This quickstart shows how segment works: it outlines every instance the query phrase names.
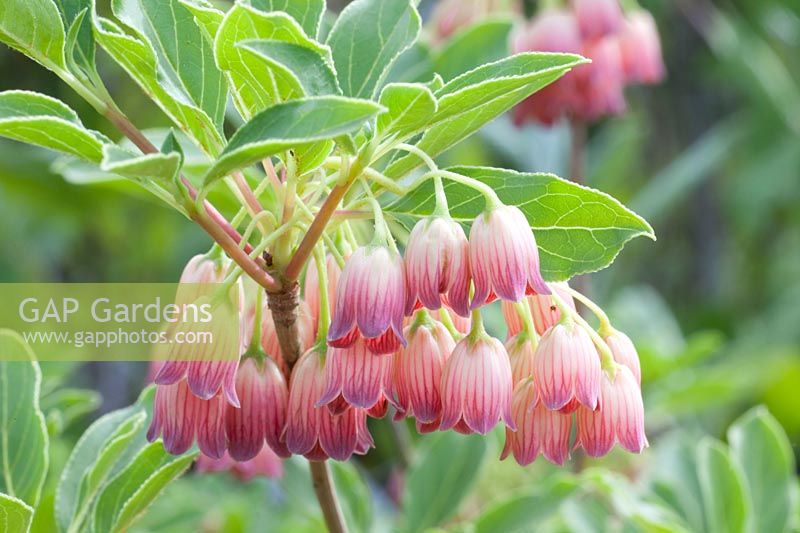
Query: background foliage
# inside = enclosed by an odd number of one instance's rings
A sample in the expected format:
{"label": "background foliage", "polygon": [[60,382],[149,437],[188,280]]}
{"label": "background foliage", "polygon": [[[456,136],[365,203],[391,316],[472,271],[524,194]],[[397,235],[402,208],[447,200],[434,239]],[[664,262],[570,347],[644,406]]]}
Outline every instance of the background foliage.
{"label": "background foliage", "polygon": [[[337,465],[335,472],[348,521],[355,530],[386,529],[395,521],[393,496],[403,495],[399,527],[411,531],[440,526],[453,530],[506,531],[531,528],[579,531],[612,528],[652,531],[778,531],[797,521],[795,466],[800,432],[800,218],[800,5],[781,0],[651,1],[641,3],[655,15],[662,33],[668,78],[661,86],[628,91],[630,113],[595,126],[590,133],[588,184],[611,193],[651,222],[659,238],[657,246],[642,238],[631,243],[611,268],[593,277],[595,297],[639,346],[651,449],[634,459],[614,454],[601,462],[573,458],[576,474],[562,472],[541,461],[526,469],[497,461],[503,436],[485,440],[445,434],[416,441],[410,470],[400,484],[396,450],[382,422],[373,427],[379,448],[357,464]],[[83,188],[60,176],[62,163],[46,152],[0,139],[0,281],[172,281],[187,259],[208,244],[202,232],[128,183],[111,182]],[[284,480],[238,483],[223,474],[184,477],[176,481],[135,527],[145,530],[257,531],[267,523],[275,531],[315,530],[321,524],[302,461],[288,461]],[[55,510],[56,520],[82,508],[76,499],[64,507],[55,491],[71,450],[93,418],[136,401],[146,370],[136,365],[105,364],[78,368],[51,364],[13,380],[40,380],[42,418],[49,436],[49,473],[41,491],[41,507]],[[444,163],[496,166],[566,175],[570,136],[565,127],[516,129],[503,116],[440,160]],[[30,89],[54,95],[78,111],[87,127],[113,137],[115,132],[55,76],[3,47],[0,60],[0,89]],[[509,25],[493,19],[434,55],[430,67],[448,80],[463,62],[497,59],[504,51],[475,42],[495,43]],[[118,68],[101,56],[100,65],[111,92],[142,128],[163,126],[162,114]],[[0,500],[9,524],[33,519],[37,531],[53,530],[45,515],[31,517],[24,507],[37,497],[36,480],[28,480],[19,502]],[[126,457],[112,461],[114,470],[133,464],[135,454],[153,454],[152,461],[165,470],[171,465],[142,443],[124,443]],[[91,517],[106,525],[125,517],[114,508],[109,516]],[[136,408],[116,416],[136,427]],[[93,450],[109,449],[106,433]],[[124,424],[118,424],[115,438],[125,438]],[[422,15],[429,13],[430,2],[421,2]],[[480,59],[464,50],[480,50]]]}

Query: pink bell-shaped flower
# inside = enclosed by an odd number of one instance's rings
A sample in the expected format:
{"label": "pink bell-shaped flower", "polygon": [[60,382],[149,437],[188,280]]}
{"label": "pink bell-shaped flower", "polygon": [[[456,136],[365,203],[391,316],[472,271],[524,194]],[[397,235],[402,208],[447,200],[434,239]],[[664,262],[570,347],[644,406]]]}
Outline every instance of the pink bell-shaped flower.
{"label": "pink bell-shaped flower", "polygon": [[504,205],[496,207],[478,216],[473,223],[470,233],[469,243],[470,249],[470,262],[475,290],[471,305],[473,309],[481,306],[497,297],[517,302],[527,294],[550,294],[550,290],[541,277],[538,250],[534,236],[524,215],[517,207]]}
{"label": "pink bell-shaped flower", "polygon": [[407,300],[405,311],[409,316],[416,309],[422,306],[435,311],[441,307],[443,295],[451,308],[462,316],[469,316],[469,290],[470,284],[469,251],[467,238],[461,226],[447,216],[436,216],[418,221],[410,234],[405,253]]}
{"label": "pink bell-shaped flower", "polygon": [[624,20],[621,7],[618,0],[573,0],[572,5],[580,27],[581,35],[586,39],[595,39],[616,33],[622,28]]}
{"label": "pink bell-shaped flower", "polygon": [[528,378],[517,384],[512,403],[512,414],[517,430],[506,429],[506,441],[501,456],[501,460],[512,454],[519,465],[525,466],[533,462],[541,453],[548,461],[562,466],[569,456],[569,442],[572,423],[572,416],[549,410],[538,400],[535,385],[532,379]]}
{"label": "pink bell-shaped flower", "polygon": [[575,115],[582,120],[588,122],[594,121],[608,115],[617,115],[623,113],[626,108],[624,93],[624,86],[625,78],[618,39],[615,35],[584,43],[583,55],[592,60],[591,64],[582,66],[574,71],[578,94],[578,104],[575,110]]}
{"label": "pink bell-shaped flower", "polygon": [[610,334],[606,336],[604,340],[611,350],[616,362],[627,367],[632,373],[638,385],[641,384],[641,367],[639,357],[635,347],[633,343],[627,335],[617,330],[613,330]]}
{"label": "pink bell-shaped flower", "polygon": [[316,403],[324,391],[324,368],[321,360],[323,356],[315,349],[311,349],[300,358],[294,367],[290,382],[286,429],[284,435],[285,444],[291,453],[303,455],[312,460],[323,460],[329,457],[341,461],[347,460],[354,453],[365,453],[373,443],[366,426],[366,412],[362,409],[348,407],[338,414],[334,414],[326,407],[317,407]]}
{"label": "pink bell-shaped flower", "polygon": [[562,409],[573,400],[591,409],[596,408],[599,394],[601,369],[599,356],[588,333],[576,323],[555,324],[541,339],[535,356],[534,377],[541,402],[549,409],[554,410]]}
{"label": "pink bell-shaped flower", "polygon": [[476,336],[471,335],[466,337],[457,344],[444,366],[440,391],[442,400],[442,416],[440,429],[444,430],[456,427],[458,431],[486,434],[501,420],[513,429],[514,423],[511,417],[512,377],[508,354],[500,341],[483,333]]}
{"label": "pink bell-shaped flower", "polygon": [[394,368],[395,390],[398,406],[398,415],[415,416],[418,426],[438,424],[442,413],[442,401],[440,392],[442,372],[447,360],[455,347],[455,342],[449,332],[440,322],[427,321],[420,324],[414,324],[407,329],[408,345],[394,356]]}
{"label": "pink bell-shaped flower", "polygon": [[619,43],[626,83],[656,84],[664,79],[666,71],[663,61],[660,39],[657,27],[653,16],[645,10],[636,10],[627,14],[624,27],[619,36]]}
{"label": "pink bell-shaped flower", "polygon": [[525,334],[518,335],[506,341],[505,347],[508,353],[512,371],[512,381],[515,386],[521,381],[532,377],[534,372],[534,365],[536,350],[536,346],[532,340]]}
{"label": "pink bell-shaped flower", "polygon": [[577,428],[577,438],[576,447],[582,446],[589,456],[598,457],[606,455],[617,442],[625,449],[633,453],[639,453],[648,445],[644,428],[644,410],[641,392],[631,371],[625,366],[617,365],[613,381],[603,372],[599,405],[595,411],[582,406],[576,412]]}
{"label": "pink bell-shaped flower", "polygon": [[[225,321],[216,320],[213,325],[218,326],[217,331],[212,331],[214,342],[210,344],[196,344],[180,343],[170,344],[167,349],[166,359],[155,376],[154,383],[161,385],[172,385],[185,378],[192,393],[202,399],[209,400],[221,389],[228,403],[239,406],[234,383],[242,341],[241,323],[233,327]],[[180,286],[175,304],[180,307],[184,304],[194,303],[199,294],[195,294],[194,285],[222,283],[227,263],[222,259],[206,255],[199,255],[192,258],[185,267],[180,279]],[[241,283],[237,283],[232,290],[232,299],[239,308],[231,311],[232,315],[241,314],[241,306],[244,300]],[[219,350],[226,346],[237,351],[229,357],[220,357]]]}
{"label": "pink bell-shaped flower", "polygon": [[[532,295],[525,298],[530,308],[536,333],[541,336],[561,319],[561,313],[550,295]],[[508,336],[512,337],[522,331],[523,323],[513,302],[502,301],[502,312],[508,328]],[[575,303],[566,283],[549,283],[551,290],[560,296],[574,311]]]}
{"label": "pink bell-shaped flower", "polygon": [[265,357],[262,362],[248,356],[241,364],[236,377],[236,389],[241,402],[240,409],[228,405],[225,415],[225,426],[229,454],[235,461],[247,461],[257,456],[264,446],[265,440],[276,454],[287,458],[290,454],[281,439],[286,423],[286,412],[288,400],[288,391],[284,377],[276,363]]}
{"label": "pink bell-shaped flower", "polygon": [[[308,307],[312,325],[312,335],[316,335],[316,330],[320,315],[319,280],[316,261],[311,260],[308,264],[304,286],[304,299]],[[342,271],[335,259],[331,255],[327,255],[326,260],[327,286],[328,300],[330,304],[336,301],[336,297],[338,284]]]}
{"label": "pink bell-shaped flower", "polygon": [[[324,378],[325,388],[317,402],[317,406],[328,405],[341,396],[346,404],[363,409],[370,409],[383,400],[391,396],[392,382],[392,355],[376,355],[369,351],[363,339],[358,339],[349,348],[328,348],[326,356]],[[334,413],[340,409],[334,408]]]}
{"label": "pink bell-shaped flower", "polygon": [[360,337],[364,339],[369,350],[377,354],[388,354],[393,353],[406,342],[402,332],[405,302],[405,274],[402,258],[395,252],[384,246],[369,245],[358,249],[348,260],[340,278],[331,326],[328,335],[328,345],[337,348],[348,348]]}

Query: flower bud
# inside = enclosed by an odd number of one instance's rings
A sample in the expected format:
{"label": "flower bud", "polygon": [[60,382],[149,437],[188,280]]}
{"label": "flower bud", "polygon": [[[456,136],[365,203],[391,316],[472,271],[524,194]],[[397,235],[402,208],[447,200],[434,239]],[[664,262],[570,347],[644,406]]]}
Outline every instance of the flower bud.
{"label": "flower bud", "polygon": [[402,258],[385,246],[369,246],[360,248],[348,259],[339,281],[333,317],[328,337],[329,345],[336,348],[348,348],[360,337],[364,339],[369,350],[377,354],[386,354],[393,353],[406,342],[402,332],[405,301],[405,274]]}
{"label": "flower bud", "polygon": [[478,216],[473,223],[470,233],[470,260],[475,290],[471,306],[474,309],[498,297],[515,302],[527,294],[549,294],[550,290],[544,282],[539,269],[539,258],[537,245],[529,224],[521,211],[513,206],[499,206]]}
{"label": "flower bud", "polygon": [[461,226],[450,218],[437,216],[418,221],[410,234],[405,253],[407,300],[405,311],[408,316],[420,306],[435,310],[442,306],[441,296],[444,295],[448,304],[460,315],[469,316],[469,291],[470,281],[468,240]]}
{"label": "flower bud", "polygon": [[519,383],[514,392],[512,403],[512,415],[517,428],[516,432],[506,429],[506,441],[501,456],[501,460],[512,454],[519,465],[525,466],[534,461],[540,453],[549,461],[562,466],[569,456],[569,442],[572,423],[572,416],[549,410],[538,400],[533,380],[527,379]]}
{"label": "flower bud", "polygon": [[407,346],[399,351],[394,357],[394,379],[399,413],[415,417],[418,425],[438,423],[442,413],[442,403],[440,391],[443,368],[455,346],[455,342],[445,327],[439,321],[409,327],[406,332],[409,341]]}
{"label": "flower bud", "polygon": [[[369,409],[377,404],[384,398],[391,396],[392,368],[392,355],[377,355],[370,352],[361,338],[347,348],[337,348],[329,347],[326,354],[324,377],[325,388],[318,400],[316,406],[323,406],[329,404],[341,396],[347,404],[364,409]],[[334,413],[339,410],[333,409]]]}
{"label": "flower bud", "polygon": [[[561,319],[561,313],[550,295],[533,295],[525,298],[530,308],[536,333],[541,336]],[[523,330],[523,322],[513,302],[502,301],[502,312],[508,328],[508,336],[512,337]],[[568,284],[564,283],[553,283],[547,284],[562,300],[574,310],[575,306],[574,299],[569,291]]]}
{"label": "flower bud", "polygon": [[[308,265],[304,286],[304,299],[308,307],[310,315],[312,327],[312,336],[316,334],[316,329],[319,321],[320,313],[319,284],[319,279],[316,265],[316,261],[311,260]],[[327,284],[328,301],[330,306],[336,299],[338,283],[342,271],[335,259],[331,255],[327,255],[326,260]]]}
{"label": "flower bud", "polygon": [[340,414],[333,415],[327,407],[317,407],[316,403],[324,391],[324,372],[320,355],[315,349],[311,349],[300,358],[295,366],[290,380],[286,430],[284,436],[286,446],[291,453],[303,455],[312,460],[323,460],[329,457],[338,460],[346,460],[354,453],[365,453],[372,444],[366,425],[366,414],[364,410],[347,406]]}
{"label": "flower bud", "polygon": [[626,83],[656,84],[665,78],[665,72],[658,30],[654,19],[650,13],[644,10],[636,10],[628,14],[624,27],[619,37],[619,42]]}
{"label": "flower bud", "polygon": [[623,22],[623,16],[621,7],[618,0],[572,0],[573,9],[577,18],[582,37],[586,39],[595,39],[616,33],[622,28]]}
{"label": "flower bud", "polygon": [[241,402],[241,408],[228,406],[226,411],[225,426],[230,457],[238,461],[247,461],[257,456],[264,446],[265,439],[274,452],[286,458],[290,455],[281,439],[285,427],[288,391],[283,375],[275,363],[267,358],[260,362],[248,357],[240,366],[236,378],[236,389]]}
{"label": "flower bud", "polygon": [[576,415],[577,425],[577,438],[576,447],[582,446],[589,456],[598,457],[605,455],[618,443],[627,450],[633,453],[639,453],[648,445],[644,429],[644,408],[640,390],[631,371],[626,367],[618,364],[613,382],[604,372],[601,382],[601,390],[598,410],[591,410],[584,407],[579,408]]}
{"label": "flower bud", "polygon": [[441,387],[442,409],[442,417],[440,429],[445,430],[454,427],[463,432],[488,433],[500,419],[513,429],[514,424],[510,414],[512,391],[512,377],[508,354],[500,341],[484,335],[474,339],[467,337],[459,342],[446,362],[443,370]]}
{"label": "flower bud", "polygon": [[588,333],[581,327],[573,323],[567,324],[559,323],[548,330],[540,341],[535,358],[534,377],[541,402],[549,409],[556,410],[566,407],[573,399],[592,410],[596,407],[599,393],[601,368],[599,356]]}
{"label": "flower bud", "polygon": [[639,357],[633,343],[627,335],[617,330],[613,330],[611,334],[605,337],[605,341],[611,350],[616,362],[627,367],[632,373],[638,385],[641,384],[641,369]]}

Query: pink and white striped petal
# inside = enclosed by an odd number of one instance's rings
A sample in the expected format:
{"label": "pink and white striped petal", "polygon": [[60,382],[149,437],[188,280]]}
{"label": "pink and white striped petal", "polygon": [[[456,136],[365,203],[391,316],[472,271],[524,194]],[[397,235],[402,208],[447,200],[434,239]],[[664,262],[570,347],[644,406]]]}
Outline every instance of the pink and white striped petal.
{"label": "pink and white striped petal", "polygon": [[365,342],[360,339],[347,348],[328,348],[325,364],[325,390],[315,405],[320,406],[329,404],[341,395],[348,404],[365,409],[373,408],[382,398],[391,396],[392,366],[392,355],[376,355],[368,350]]}
{"label": "pink and white striped petal", "polygon": [[616,362],[630,369],[637,383],[641,385],[641,367],[639,357],[635,347],[630,338],[622,332],[615,330],[604,339],[611,350]]}
{"label": "pink and white striped petal", "polygon": [[597,406],[598,397],[600,393],[600,359],[589,335],[582,327],[574,324],[556,324],[541,338],[535,357],[534,377],[541,402],[549,409],[556,410],[563,408],[574,399],[591,410]]}

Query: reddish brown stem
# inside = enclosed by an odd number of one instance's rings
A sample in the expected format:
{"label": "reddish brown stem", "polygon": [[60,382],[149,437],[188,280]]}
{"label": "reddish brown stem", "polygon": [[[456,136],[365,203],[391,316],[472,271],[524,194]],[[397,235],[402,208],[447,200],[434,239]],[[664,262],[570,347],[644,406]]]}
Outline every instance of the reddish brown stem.
{"label": "reddish brown stem", "polygon": [[323,514],[328,530],[332,533],[347,533],[347,528],[344,522],[342,511],[331,480],[330,471],[327,463],[323,461],[309,461],[313,486]]}

